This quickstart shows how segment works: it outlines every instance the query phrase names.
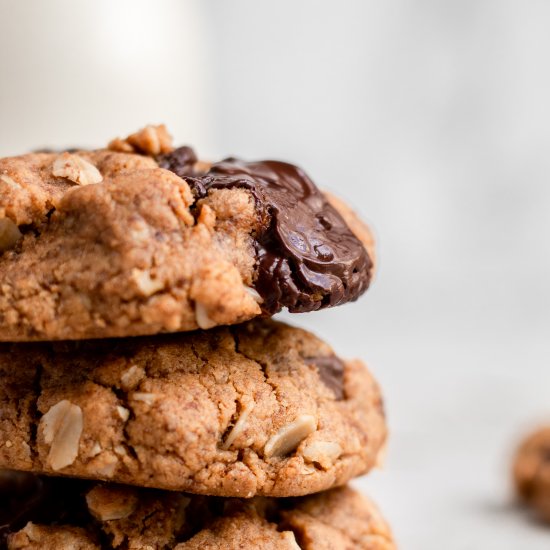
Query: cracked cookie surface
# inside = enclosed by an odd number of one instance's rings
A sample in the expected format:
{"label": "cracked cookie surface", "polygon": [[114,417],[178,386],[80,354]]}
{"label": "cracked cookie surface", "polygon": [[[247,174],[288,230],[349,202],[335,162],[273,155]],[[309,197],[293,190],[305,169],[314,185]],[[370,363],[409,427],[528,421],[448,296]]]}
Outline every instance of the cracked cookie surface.
{"label": "cracked cookie surface", "polygon": [[9,550],[56,550],[63,548],[93,550],[117,548],[122,549],[228,550],[249,548],[302,550],[391,550],[395,548],[390,528],[374,504],[348,487],[339,488],[314,496],[284,499],[256,498],[247,500],[197,496],[180,493],[58,478],[42,478],[19,472],[0,471],[0,547]]}
{"label": "cracked cookie surface", "polygon": [[109,150],[38,153],[0,159],[0,341],[56,340],[119,337],[204,329],[243,322],[261,314],[270,315],[286,306],[292,311],[311,311],[355,300],[367,289],[373,272],[373,242],[369,230],[344,205],[322,194],[302,171],[292,165],[270,161],[247,163],[231,159],[212,165],[199,162],[190,147],[173,149],[168,135],[163,127],[149,127],[128,138],[111,142]]}
{"label": "cracked cookie surface", "polygon": [[269,320],[255,320],[236,327],[214,329],[209,331],[118,340],[0,345],[0,467],[44,473],[73,476],[219,496],[294,496],[308,494],[340,485],[374,467],[387,435],[380,389],[361,361],[341,361],[330,347],[308,332]]}

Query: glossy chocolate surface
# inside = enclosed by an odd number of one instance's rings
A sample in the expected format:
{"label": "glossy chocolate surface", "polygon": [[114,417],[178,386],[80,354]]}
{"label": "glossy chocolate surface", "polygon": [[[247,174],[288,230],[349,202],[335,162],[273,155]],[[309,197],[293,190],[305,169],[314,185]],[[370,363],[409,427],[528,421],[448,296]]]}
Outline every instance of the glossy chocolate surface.
{"label": "glossy chocolate surface", "polygon": [[273,314],[285,307],[292,312],[308,312],[356,300],[369,287],[372,262],[365,248],[340,215],[307,175],[300,168],[287,163],[276,161],[245,162],[232,158],[212,165],[206,174],[199,175],[192,173],[197,157],[187,146],[161,158],[160,165],[185,178],[197,198],[204,197],[210,189],[235,188],[246,188],[255,198],[261,228],[255,237],[258,260],[255,287],[264,300],[262,306],[266,314]]}

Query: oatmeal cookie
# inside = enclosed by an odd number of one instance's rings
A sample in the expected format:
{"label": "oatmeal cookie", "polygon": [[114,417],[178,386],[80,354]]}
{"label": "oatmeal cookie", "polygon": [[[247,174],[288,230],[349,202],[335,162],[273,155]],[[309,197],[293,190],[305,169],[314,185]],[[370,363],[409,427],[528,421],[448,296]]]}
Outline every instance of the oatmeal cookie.
{"label": "oatmeal cookie", "polygon": [[256,320],[235,327],[151,337],[73,342],[0,345],[0,467],[66,476],[72,476],[218,496],[299,496],[338,486],[374,467],[387,435],[382,400],[378,386],[361,361],[342,361],[327,344],[305,331],[270,320]]}
{"label": "oatmeal cookie", "polygon": [[373,270],[372,238],[367,227],[343,204],[324,195],[299,167],[276,161],[246,162],[231,158],[212,164],[200,162],[190,147],[173,148],[165,127],[148,127],[125,140],[114,140],[106,150],[39,153],[0,159],[0,341],[58,340],[121,337],[193,330],[240,323],[259,315],[270,316],[284,307],[293,312],[308,312],[356,300],[369,286]]}

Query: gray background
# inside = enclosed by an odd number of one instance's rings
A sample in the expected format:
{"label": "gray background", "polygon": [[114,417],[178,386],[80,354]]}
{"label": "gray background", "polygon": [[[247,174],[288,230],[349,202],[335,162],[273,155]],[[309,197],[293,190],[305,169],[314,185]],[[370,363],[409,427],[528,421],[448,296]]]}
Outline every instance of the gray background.
{"label": "gray background", "polygon": [[549,548],[550,532],[514,508],[509,485],[509,461],[517,439],[533,426],[550,419],[549,316],[550,144],[550,3],[543,1],[468,0],[302,1],[138,1],[0,0],[0,154],[18,153],[38,146],[103,145],[114,135],[123,135],[148,122],[166,122],[179,142],[193,143],[204,158],[235,153],[249,158],[276,157],[301,163],[319,183],[348,199],[372,223],[380,242],[380,272],[372,290],[357,304],[313,315],[286,317],[326,338],[342,355],[366,358],[384,388],[392,433],[386,468],[355,483],[376,499],[393,526],[402,548],[422,550]]}

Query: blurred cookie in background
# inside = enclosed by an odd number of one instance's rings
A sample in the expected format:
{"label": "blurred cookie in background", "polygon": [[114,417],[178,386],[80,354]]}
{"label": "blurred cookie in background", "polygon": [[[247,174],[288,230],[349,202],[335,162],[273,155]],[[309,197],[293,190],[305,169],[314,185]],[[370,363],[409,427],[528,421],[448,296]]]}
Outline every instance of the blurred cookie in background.
{"label": "blurred cookie in background", "polygon": [[522,501],[536,511],[537,515],[546,522],[550,523],[550,425],[533,432],[523,441],[517,451],[513,466],[513,476],[516,493]]}

